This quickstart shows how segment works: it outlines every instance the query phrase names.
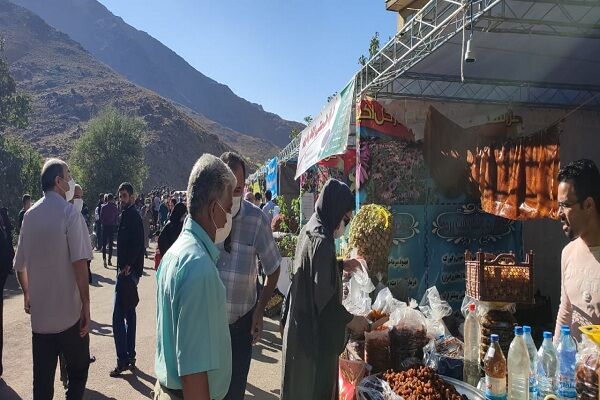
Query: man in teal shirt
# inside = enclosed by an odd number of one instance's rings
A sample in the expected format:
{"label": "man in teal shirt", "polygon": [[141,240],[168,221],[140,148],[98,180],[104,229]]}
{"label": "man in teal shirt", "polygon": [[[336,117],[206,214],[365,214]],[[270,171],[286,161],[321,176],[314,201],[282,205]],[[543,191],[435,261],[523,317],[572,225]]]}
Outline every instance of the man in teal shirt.
{"label": "man in teal shirt", "polygon": [[226,164],[214,156],[205,154],[196,163],[190,175],[188,186],[188,205],[189,215],[180,236],[164,256],[157,272],[157,343],[155,361],[155,369],[157,380],[154,396],[155,400],[197,399],[206,400],[222,400],[226,395],[230,384],[232,364],[231,346],[226,305],[226,292],[216,267],[219,251],[214,243],[221,243],[228,237],[232,224],[232,191],[236,184],[236,178]]}

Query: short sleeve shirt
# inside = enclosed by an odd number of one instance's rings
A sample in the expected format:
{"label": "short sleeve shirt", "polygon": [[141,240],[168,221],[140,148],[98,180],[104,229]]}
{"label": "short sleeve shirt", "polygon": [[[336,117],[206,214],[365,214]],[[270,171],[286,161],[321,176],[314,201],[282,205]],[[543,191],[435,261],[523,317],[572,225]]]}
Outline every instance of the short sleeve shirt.
{"label": "short sleeve shirt", "polygon": [[227,321],[225,288],[219,277],[215,264],[219,254],[217,249],[202,227],[190,218],[188,218],[179,237],[163,257],[157,273],[157,342],[155,356],[155,372],[160,383],[170,389],[182,389],[181,376],[207,371],[211,399],[219,400],[224,398],[228,391],[231,377],[232,363],[230,334]]}
{"label": "short sleeve shirt", "polygon": [[28,275],[32,330],[36,333],[49,334],[62,332],[73,326],[80,318],[82,304],[72,263],[83,259],[88,260],[92,259],[92,248],[85,222],[80,212],[71,204],[55,192],[48,192],[25,214],[14,261],[14,268],[18,271],[26,270]]}
{"label": "short sleeve shirt", "polygon": [[242,205],[238,214],[233,220],[231,235],[231,252],[226,252],[223,245],[218,246],[221,253],[217,265],[220,276],[227,290],[227,306],[230,325],[235,322],[251,310],[256,303],[257,297],[256,282],[258,273],[257,264],[257,256],[260,260],[263,270],[268,276],[272,274],[280,267],[281,257],[273,237],[268,218],[259,208],[246,201],[242,201]]}

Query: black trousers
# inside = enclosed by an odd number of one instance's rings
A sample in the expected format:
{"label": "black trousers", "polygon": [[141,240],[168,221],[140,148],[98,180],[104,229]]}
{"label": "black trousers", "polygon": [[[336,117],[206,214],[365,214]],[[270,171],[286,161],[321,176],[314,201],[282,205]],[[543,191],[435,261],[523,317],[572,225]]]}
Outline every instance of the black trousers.
{"label": "black trousers", "polygon": [[0,273],[0,377],[3,373],[2,355],[3,351],[3,291],[8,275],[4,273]]}
{"label": "black trousers", "polygon": [[106,260],[106,254],[108,249],[108,258],[109,262],[112,258],[115,226],[102,226],[102,250],[103,260],[107,261]]}
{"label": "black trousers", "polygon": [[68,379],[68,386],[66,394],[66,400],[83,400],[88,374],[90,357],[89,350],[89,334],[82,338],[79,335],[79,320],[74,326],[61,333],[53,334],[42,334],[32,333],[33,357],[33,400],[53,400],[55,374],[59,353],[63,355],[65,360]]}

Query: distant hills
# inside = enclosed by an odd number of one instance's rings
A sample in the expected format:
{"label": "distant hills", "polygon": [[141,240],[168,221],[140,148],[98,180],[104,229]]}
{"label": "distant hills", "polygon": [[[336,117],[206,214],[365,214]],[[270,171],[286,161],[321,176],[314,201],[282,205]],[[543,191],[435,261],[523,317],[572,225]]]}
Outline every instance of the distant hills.
{"label": "distant hills", "polygon": [[12,0],[16,3],[36,13],[54,28],[67,34],[97,58],[134,83],[154,91],[160,95],[182,105],[230,130],[266,140],[280,147],[284,147],[289,141],[289,134],[292,129],[301,129],[305,126],[297,122],[287,121],[272,113],[267,112],[260,105],[252,103],[238,96],[228,87],[211,79],[195,69],[181,57],[150,35],[127,24],[121,18],[114,15],[98,1],[92,0]]}
{"label": "distant hills", "polygon": [[148,128],[144,138],[149,175],[146,189],[161,184],[169,184],[174,187],[185,188],[193,164],[202,153],[207,152],[218,155],[232,148],[208,131],[208,123],[204,126],[169,101],[148,90],[133,84],[96,59],[68,36],[49,26],[38,16],[27,10],[5,0],[0,0],[0,34],[5,40],[5,55],[19,89],[30,94],[32,99],[32,110],[29,129],[13,132],[27,140],[44,155],[55,155],[67,157],[75,141],[81,134],[90,118],[103,108],[112,105],[125,112],[143,118]]}

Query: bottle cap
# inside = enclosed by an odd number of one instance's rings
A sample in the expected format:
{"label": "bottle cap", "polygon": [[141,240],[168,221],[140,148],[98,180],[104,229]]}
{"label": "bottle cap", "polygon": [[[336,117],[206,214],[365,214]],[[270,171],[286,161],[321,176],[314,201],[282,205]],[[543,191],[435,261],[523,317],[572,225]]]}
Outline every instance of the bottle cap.
{"label": "bottle cap", "polygon": [[544,339],[552,339],[553,335],[552,333],[548,331],[544,331],[543,334]]}
{"label": "bottle cap", "polygon": [[520,326],[516,326],[514,329],[514,334],[517,336],[522,336],[523,334],[523,328]]}
{"label": "bottle cap", "polygon": [[493,334],[490,336],[490,340],[493,342],[499,342],[499,336],[497,334]]}
{"label": "bottle cap", "polygon": [[476,304],[473,303],[469,304],[469,310],[470,312],[474,312],[475,310],[475,305]]}
{"label": "bottle cap", "polygon": [[566,325],[563,325],[561,328],[561,333],[565,335],[570,335],[570,327]]}
{"label": "bottle cap", "polygon": [[532,330],[530,326],[524,325],[523,326],[523,333],[531,333]]}

